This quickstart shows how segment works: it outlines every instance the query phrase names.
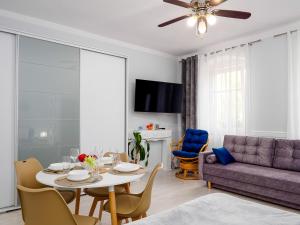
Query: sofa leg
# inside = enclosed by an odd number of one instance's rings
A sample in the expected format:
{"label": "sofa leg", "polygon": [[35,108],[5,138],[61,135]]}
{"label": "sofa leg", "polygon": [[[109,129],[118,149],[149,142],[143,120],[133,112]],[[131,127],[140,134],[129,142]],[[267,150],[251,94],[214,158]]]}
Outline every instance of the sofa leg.
{"label": "sofa leg", "polygon": [[211,181],[208,181],[207,184],[207,186],[209,190],[212,189],[212,185]]}

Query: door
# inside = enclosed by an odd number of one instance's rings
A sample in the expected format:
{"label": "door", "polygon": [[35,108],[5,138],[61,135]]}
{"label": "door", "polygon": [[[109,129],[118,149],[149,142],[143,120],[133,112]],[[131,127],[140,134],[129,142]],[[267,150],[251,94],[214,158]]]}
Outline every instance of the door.
{"label": "door", "polygon": [[126,149],[126,59],[105,54],[85,50],[81,50],[80,59],[80,138],[81,150],[82,152],[91,153],[97,147],[105,150],[124,152]]}
{"label": "door", "polygon": [[0,32],[0,81],[0,101],[1,105],[0,116],[0,152],[1,158],[0,169],[1,173],[0,180],[0,208],[10,207],[14,205],[15,184],[14,183],[15,179],[14,168],[15,142],[15,102],[16,104],[15,97],[16,90],[15,87],[15,81],[16,55],[15,53],[16,39],[15,35],[13,35],[6,33]]}

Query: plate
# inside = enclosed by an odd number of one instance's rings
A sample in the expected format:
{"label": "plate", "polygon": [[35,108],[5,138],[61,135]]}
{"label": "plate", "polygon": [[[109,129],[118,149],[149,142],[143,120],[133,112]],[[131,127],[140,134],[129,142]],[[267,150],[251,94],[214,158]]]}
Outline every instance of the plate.
{"label": "plate", "polygon": [[81,181],[86,180],[90,178],[90,175],[85,175],[87,176],[77,177],[78,178],[74,177],[67,176],[67,179],[71,181],[76,181],[74,182],[79,181]]}
{"label": "plate", "polygon": [[86,170],[72,170],[74,171],[70,171],[68,174],[67,179],[73,181],[81,181],[89,178],[90,176],[88,171]]}
{"label": "plate", "polygon": [[61,163],[52,163],[54,164],[50,164],[48,168],[49,170],[56,171],[62,171],[64,169],[64,165]]}
{"label": "plate", "polygon": [[129,172],[138,171],[136,170],[140,169],[140,165],[131,163],[122,163],[120,164],[119,164],[113,168],[115,170],[121,172]]}

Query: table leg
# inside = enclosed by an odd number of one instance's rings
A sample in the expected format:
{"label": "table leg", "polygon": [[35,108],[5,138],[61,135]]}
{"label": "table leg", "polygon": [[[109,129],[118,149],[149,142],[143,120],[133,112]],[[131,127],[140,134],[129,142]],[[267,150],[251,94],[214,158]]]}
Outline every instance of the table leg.
{"label": "table leg", "polygon": [[75,214],[78,215],[79,214],[80,204],[81,190],[81,188],[77,188],[76,191],[76,197],[75,202],[76,200],[75,205]]}
{"label": "table leg", "polygon": [[109,201],[111,217],[111,224],[114,225],[118,225],[117,219],[116,208],[116,204],[115,193],[114,186],[110,186],[109,189]]}
{"label": "table leg", "polygon": [[130,194],[130,183],[126,183],[125,185],[124,183],[125,189],[127,194]]}

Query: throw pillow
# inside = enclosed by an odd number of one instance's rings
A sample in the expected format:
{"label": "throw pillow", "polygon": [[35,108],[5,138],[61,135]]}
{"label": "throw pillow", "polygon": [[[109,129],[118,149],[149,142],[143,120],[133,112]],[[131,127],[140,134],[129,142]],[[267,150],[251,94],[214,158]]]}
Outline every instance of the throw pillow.
{"label": "throw pillow", "polygon": [[206,162],[209,164],[213,164],[217,162],[217,159],[215,154],[211,154],[206,157]]}
{"label": "throw pillow", "polygon": [[221,164],[225,165],[235,162],[235,160],[228,150],[226,148],[222,147],[223,148],[213,148],[213,151],[216,156],[217,159]]}

